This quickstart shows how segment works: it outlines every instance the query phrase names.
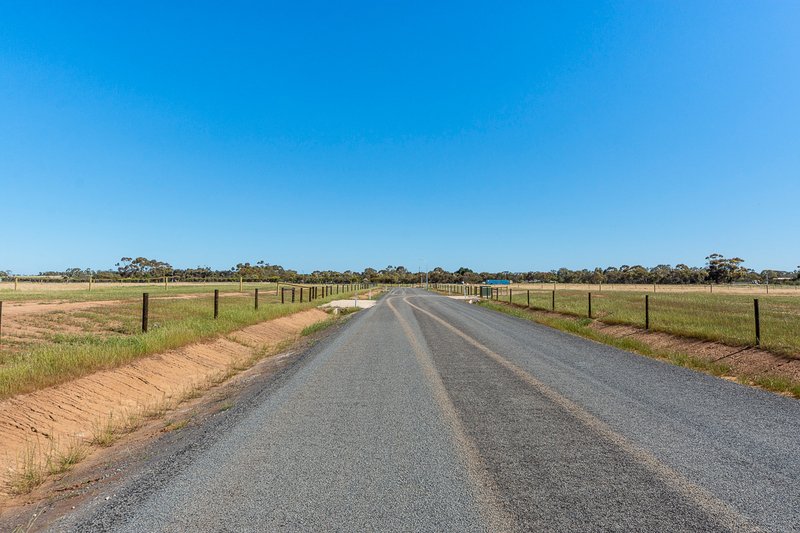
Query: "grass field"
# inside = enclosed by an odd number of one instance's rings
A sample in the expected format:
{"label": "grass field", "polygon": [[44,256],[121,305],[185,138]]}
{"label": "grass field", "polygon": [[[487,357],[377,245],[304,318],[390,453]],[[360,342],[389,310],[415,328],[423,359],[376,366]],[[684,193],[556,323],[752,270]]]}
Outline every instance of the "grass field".
{"label": "grass field", "polygon": [[[494,286],[500,289],[501,293],[506,295],[509,288],[514,291],[527,290],[549,291],[556,290],[566,290],[600,292],[634,292],[655,294],[662,293],[673,293],[751,295],[756,296],[769,294],[770,295],[800,296],[800,284],[794,285],[783,284],[779,285],[731,284],[700,285],[686,284],[675,285],[661,284],[609,284],[547,283],[521,283],[508,285]],[[438,289],[444,292],[462,293],[464,286],[459,284],[439,284]],[[475,284],[468,287],[477,287]]]}
{"label": "grass field", "polygon": [[[90,300],[83,294],[50,288],[40,291],[18,291],[16,301],[49,302],[64,302],[67,307],[75,302],[87,301],[80,309],[62,310],[49,305],[46,312],[11,316],[4,320],[2,343],[0,347],[0,399],[66,381],[96,371],[121,365],[139,357],[160,352],[225,334],[248,325],[294,313],[346,295],[353,295],[352,291],[317,299],[312,302],[281,304],[272,284],[260,284],[259,309],[255,311],[252,287],[246,287],[246,293],[239,293],[237,283],[224,286],[221,291],[219,319],[213,317],[213,285],[187,286],[171,288],[160,294],[155,290],[150,290],[149,332],[141,334],[141,286],[103,287],[92,291]],[[191,297],[173,298],[181,294]],[[73,294],[75,298],[64,297]]]}
{"label": "grass field", "polygon": [[[112,300],[141,297],[142,292],[148,292],[154,297],[160,295],[187,295],[212,293],[216,289],[227,294],[239,293],[239,282],[196,283],[170,283],[165,287],[164,283],[93,283],[90,291],[88,283],[52,283],[20,282],[15,291],[13,282],[1,282],[0,287],[0,301],[11,302],[36,301],[67,301],[71,302]],[[244,282],[242,286],[243,294],[252,294],[253,289],[259,288],[260,292],[271,292],[275,295],[276,283],[258,282]],[[281,282],[281,286],[290,286]]]}
{"label": "grass field", "polygon": [[[649,293],[650,329],[682,336],[723,342],[732,345],[752,345],[755,340],[753,294],[715,294],[691,292],[663,292]],[[758,295],[760,310],[762,348],[783,355],[800,356],[800,297],[771,294]],[[640,291],[592,291],[592,317],[605,323],[614,324],[625,324],[641,327],[645,326],[645,293]],[[556,290],[555,312],[584,317],[588,315],[588,290]],[[552,310],[552,290],[530,290],[530,304],[533,309]],[[513,303],[524,306],[528,305],[528,290],[515,287],[510,290]],[[500,293],[500,301],[509,302],[509,295]]]}

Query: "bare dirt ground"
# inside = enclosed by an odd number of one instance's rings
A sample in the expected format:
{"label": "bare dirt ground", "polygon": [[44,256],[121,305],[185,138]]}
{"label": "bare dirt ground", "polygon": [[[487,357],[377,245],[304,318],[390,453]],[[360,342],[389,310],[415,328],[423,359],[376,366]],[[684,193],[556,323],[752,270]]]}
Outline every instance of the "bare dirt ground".
{"label": "bare dirt ground", "polygon": [[[21,459],[31,453],[41,457],[75,441],[90,443],[109,424],[127,424],[169,407],[228,375],[232,368],[246,365],[261,353],[273,351],[283,344],[296,338],[305,327],[329,317],[324,311],[313,309],[248,327],[211,342],[199,343],[138,360],[122,367],[89,375],[64,384],[0,401],[0,476],[13,477],[22,467]],[[0,493],[0,507],[4,495]]]}

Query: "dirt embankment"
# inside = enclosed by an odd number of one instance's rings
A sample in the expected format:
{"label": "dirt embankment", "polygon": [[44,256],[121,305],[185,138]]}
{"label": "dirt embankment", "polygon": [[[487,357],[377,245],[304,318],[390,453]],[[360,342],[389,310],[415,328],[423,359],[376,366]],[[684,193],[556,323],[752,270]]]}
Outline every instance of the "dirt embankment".
{"label": "dirt embankment", "polygon": [[[298,337],[305,327],[329,317],[323,310],[312,309],[292,315],[250,326],[213,341],[195,344],[138,360],[125,366],[92,374],[61,385],[0,401],[0,477],[12,477],[24,467],[22,460],[32,453],[43,456],[76,441],[91,443],[110,422],[123,423],[162,409],[192,395],[209,384],[226,376],[234,368],[246,365],[254,358]],[[0,486],[0,494],[7,488]]]}
{"label": "dirt embankment", "polygon": [[649,331],[628,325],[609,325],[595,320],[589,325],[593,329],[616,338],[631,338],[653,348],[670,352],[687,354],[709,363],[715,363],[729,366],[733,375],[756,378],[778,376],[800,383],[800,359],[782,356],[754,347],[736,347],[711,341],[687,338],[656,331]]}

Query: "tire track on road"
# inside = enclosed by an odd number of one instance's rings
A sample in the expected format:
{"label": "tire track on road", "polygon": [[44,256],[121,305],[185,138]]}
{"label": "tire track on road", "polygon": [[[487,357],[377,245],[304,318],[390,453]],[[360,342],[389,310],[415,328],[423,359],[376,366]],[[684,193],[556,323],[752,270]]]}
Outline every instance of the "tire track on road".
{"label": "tire track on road", "polygon": [[499,503],[498,490],[492,478],[486,474],[486,467],[481,460],[477,449],[466,433],[465,429],[434,365],[428,349],[422,345],[408,322],[392,303],[393,298],[387,298],[386,303],[396,317],[431,387],[439,407],[451,429],[453,438],[470,480],[476,492],[476,499],[481,506],[480,512],[486,523],[489,531],[508,531],[516,528],[514,520]]}
{"label": "tire track on road", "polygon": [[652,476],[700,508],[717,522],[724,527],[736,530],[760,531],[758,527],[747,518],[703,488],[697,485],[659,461],[649,453],[637,447],[576,403],[562,395],[525,370],[435,314],[409,301],[410,298],[424,298],[414,296],[403,298],[404,303],[421,313],[477,350],[493,362],[501,366],[551,402],[565,411],[584,426],[615,446],[638,464],[646,468]]}

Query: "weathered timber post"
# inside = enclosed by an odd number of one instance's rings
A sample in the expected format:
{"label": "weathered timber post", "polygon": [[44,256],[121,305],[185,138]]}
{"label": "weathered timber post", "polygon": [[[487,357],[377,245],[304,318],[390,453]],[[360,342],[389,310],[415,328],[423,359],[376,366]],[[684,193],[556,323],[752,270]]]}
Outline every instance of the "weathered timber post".
{"label": "weathered timber post", "polygon": [[755,326],[756,346],[760,346],[761,335],[760,328],[759,300],[756,298],[754,301],[754,312]]}
{"label": "weathered timber post", "polygon": [[141,326],[143,334],[148,332],[149,312],[149,293],[143,293],[142,308],[142,324]]}

